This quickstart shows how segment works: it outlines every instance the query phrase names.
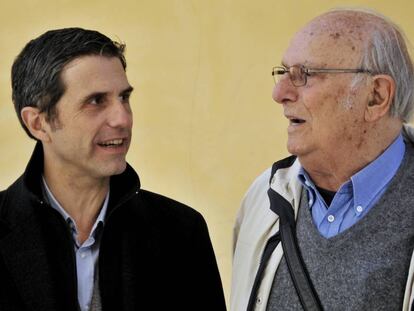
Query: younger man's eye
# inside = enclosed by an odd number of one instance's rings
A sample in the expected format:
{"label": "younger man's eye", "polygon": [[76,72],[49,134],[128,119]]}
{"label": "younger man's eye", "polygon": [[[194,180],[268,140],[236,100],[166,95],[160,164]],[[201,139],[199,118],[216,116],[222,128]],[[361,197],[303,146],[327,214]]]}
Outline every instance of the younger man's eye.
{"label": "younger man's eye", "polygon": [[128,92],[128,93],[121,94],[120,97],[121,101],[124,103],[129,103],[129,101],[131,93]]}
{"label": "younger man's eye", "polygon": [[95,96],[90,99],[89,103],[93,105],[98,105],[102,103],[104,99],[104,97],[100,95],[96,96]]}

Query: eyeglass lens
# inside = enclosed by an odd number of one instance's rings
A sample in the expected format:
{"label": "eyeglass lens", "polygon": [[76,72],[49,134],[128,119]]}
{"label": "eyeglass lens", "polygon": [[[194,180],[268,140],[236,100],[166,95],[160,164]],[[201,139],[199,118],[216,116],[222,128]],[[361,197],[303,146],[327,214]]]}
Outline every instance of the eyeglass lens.
{"label": "eyeglass lens", "polygon": [[306,84],[306,74],[304,70],[301,66],[291,66],[289,69],[289,75],[293,85],[297,86],[301,86],[305,84]]}
{"label": "eyeglass lens", "polygon": [[277,83],[283,78],[284,74],[288,74],[291,81],[294,86],[302,86],[306,84],[306,74],[304,70],[301,66],[292,66],[288,68],[280,67],[275,67],[273,71],[273,75],[274,77],[275,83]]}

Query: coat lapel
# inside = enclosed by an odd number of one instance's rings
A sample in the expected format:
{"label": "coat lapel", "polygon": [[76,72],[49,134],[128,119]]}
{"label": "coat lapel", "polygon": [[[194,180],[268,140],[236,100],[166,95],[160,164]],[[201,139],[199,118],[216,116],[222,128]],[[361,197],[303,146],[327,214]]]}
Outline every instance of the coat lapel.
{"label": "coat lapel", "polygon": [[0,254],[8,272],[16,285],[19,294],[28,308],[33,311],[66,310],[78,310],[76,271],[73,247],[68,229],[63,219],[58,213],[49,206],[41,205],[33,197],[20,195],[18,191],[8,198],[8,207],[13,206],[0,224]]}
{"label": "coat lapel", "polygon": [[25,223],[20,226],[8,230],[5,224],[0,225],[3,228],[0,231],[3,235],[0,239],[0,256],[2,257],[7,270],[10,274],[19,293],[28,309],[35,311],[40,311],[57,310],[52,285],[52,280],[48,266],[46,254],[42,244],[41,232],[39,226],[35,226],[31,216]]}
{"label": "coat lapel", "polygon": [[0,206],[0,270],[2,261],[28,310],[39,311],[68,311],[79,310],[77,295],[76,269],[71,238],[63,218],[54,210],[43,202],[42,185],[41,179],[43,168],[43,152],[42,145],[38,142],[24,174],[7,190],[3,193]]}

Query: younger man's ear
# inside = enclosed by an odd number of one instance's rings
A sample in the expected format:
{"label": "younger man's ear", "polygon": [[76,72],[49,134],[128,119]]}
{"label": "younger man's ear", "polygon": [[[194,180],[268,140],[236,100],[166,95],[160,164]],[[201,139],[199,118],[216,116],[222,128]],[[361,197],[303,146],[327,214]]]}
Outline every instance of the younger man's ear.
{"label": "younger man's ear", "polygon": [[365,119],[367,121],[376,121],[381,118],[389,112],[394,97],[395,91],[395,83],[391,76],[382,74],[373,76],[373,90],[372,97],[368,104],[366,108]]}
{"label": "younger man's ear", "polygon": [[46,129],[47,122],[46,122],[44,114],[40,112],[37,107],[32,107],[28,106],[23,108],[20,113],[23,121],[25,125],[32,135],[39,140],[43,142],[49,141],[50,138]]}

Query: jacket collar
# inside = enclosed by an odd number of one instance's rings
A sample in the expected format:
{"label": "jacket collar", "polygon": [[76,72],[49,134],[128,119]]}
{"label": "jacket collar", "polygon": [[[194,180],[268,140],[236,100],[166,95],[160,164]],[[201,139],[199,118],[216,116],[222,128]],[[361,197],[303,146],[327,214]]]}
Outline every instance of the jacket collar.
{"label": "jacket collar", "polygon": [[40,202],[43,198],[42,181],[41,177],[43,172],[44,163],[43,160],[43,148],[41,143],[37,142],[28,164],[22,176],[23,186],[29,193],[29,194],[35,198]]}
{"label": "jacket collar", "polygon": [[[74,264],[71,257],[73,248],[65,239],[67,235],[64,226],[61,226],[57,215],[53,215],[53,209],[44,208],[43,199],[42,181],[43,163],[43,146],[38,142],[24,173],[3,195],[3,200],[0,207],[0,258],[3,262],[24,303],[33,311],[72,310],[77,310],[76,283],[73,278]],[[138,192],[140,185],[138,175],[128,164],[126,170],[120,175],[112,176],[110,181],[111,195],[108,211],[116,208],[129,199]],[[46,233],[50,231],[54,234]],[[53,256],[54,260],[50,261]]]}
{"label": "jacket collar", "polygon": [[[139,191],[140,187],[140,181],[138,176],[134,169],[128,164],[124,172],[118,175],[111,176],[110,183],[110,187],[111,191],[109,204],[110,208],[114,207],[127,200]],[[28,164],[22,177],[24,186],[30,194],[39,201],[43,201],[44,200],[43,196],[42,181],[41,177],[43,172],[44,164],[44,158],[43,147],[41,143],[37,142],[34,150]]]}
{"label": "jacket collar", "polygon": [[280,195],[291,204],[294,210],[296,217],[299,206],[301,196],[302,186],[297,177],[301,167],[301,165],[298,158],[296,158],[292,165],[288,167],[279,169],[276,172],[271,178],[270,183],[270,187]]}
{"label": "jacket collar", "polygon": [[402,134],[405,142],[414,145],[414,127],[408,124],[404,124],[402,130]]}

